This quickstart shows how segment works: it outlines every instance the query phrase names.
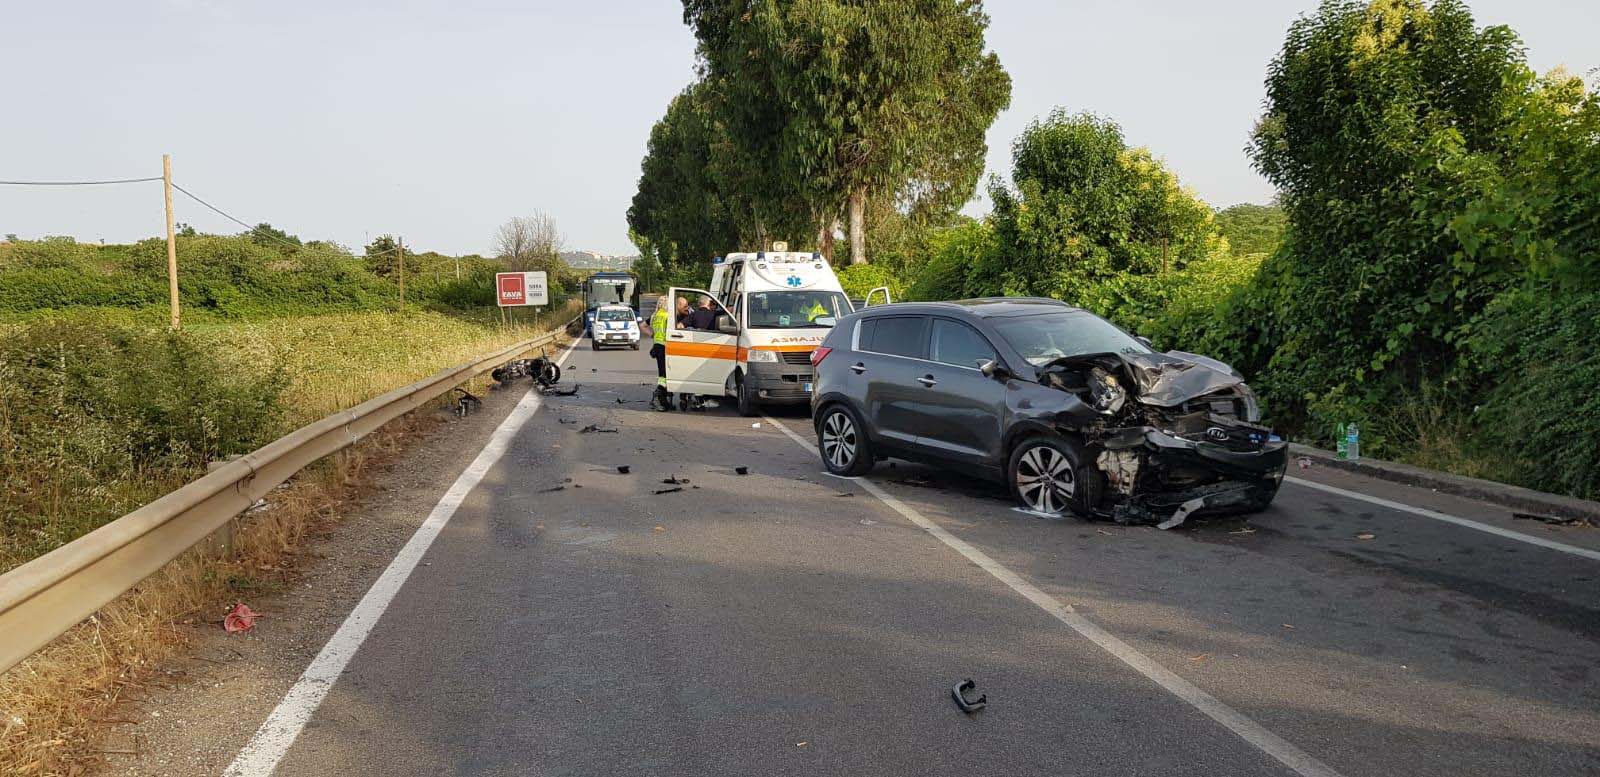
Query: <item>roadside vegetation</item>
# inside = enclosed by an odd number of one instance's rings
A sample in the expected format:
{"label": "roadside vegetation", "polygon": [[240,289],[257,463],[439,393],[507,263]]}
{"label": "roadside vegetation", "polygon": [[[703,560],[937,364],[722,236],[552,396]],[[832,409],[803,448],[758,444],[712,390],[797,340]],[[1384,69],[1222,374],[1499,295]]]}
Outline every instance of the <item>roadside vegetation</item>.
{"label": "roadside vegetation", "polygon": [[[330,243],[307,242],[264,224],[244,236],[185,234],[179,240],[184,329],[173,333],[167,325],[164,241],[150,240],[131,245],[86,245],[67,238],[0,242],[0,573],[94,529],[204,474],[209,463],[247,452],[301,425],[552,327],[573,314],[569,285],[577,280],[554,258],[560,239],[546,217],[542,234],[525,233],[493,259],[406,252],[406,306],[399,306],[399,250],[392,238],[378,238],[361,257]],[[191,552],[0,678],[0,773],[75,774],[95,758],[96,738],[110,709],[149,682],[149,669],[185,643],[181,624],[214,621],[227,602],[258,597],[285,580],[302,538],[359,491],[365,469],[435,421],[423,412],[397,421],[354,448],[318,463],[269,499],[270,507],[239,523],[232,554],[222,558]],[[552,309],[537,321],[525,310],[504,323],[493,307],[493,272],[510,268],[548,270],[555,279]]]}
{"label": "roadside vegetation", "polygon": [[[961,144],[927,144],[914,168],[897,168],[866,188],[865,219],[835,220],[849,191],[817,187],[829,199],[792,223],[769,217],[778,204],[745,183],[781,174],[773,159],[806,159],[783,130],[796,90],[817,82],[762,78],[823,49],[795,44],[769,51],[741,37],[762,25],[734,25],[691,2],[685,19],[698,34],[704,78],[675,100],[653,133],[630,218],[645,263],[680,283],[699,280],[711,255],[785,236],[795,248],[832,253],[834,233],[861,240],[872,263],[843,266],[840,277],[852,296],[888,284],[899,299],[945,299],[1006,294],[1046,295],[1088,308],[1169,348],[1204,353],[1234,363],[1263,395],[1271,424],[1291,438],[1327,446],[1340,423],[1357,423],[1366,454],[1570,495],[1600,497],[1600,400],[1592,389],[1600,377],[1600,228],[1600,95],[1581,79],[1561,71],[1540,75],[1528,67],[1521,38],[1506,27],[1479,27],[1462,0],[1329,0],[1290,27],[1279,55],[1266,66],[1267,103],[1248,146],[1255,166],[1279,190],[1275,202],[1216,209],[1193,194],[1153,150],[1128,146],[1115,119],[1064,108],[1039,118],[1013,143],[1010,175],[986,184],[993,211],[980,221],[957,214],[977,180],[943,174],[941,190],[922,171],[963,171]],[[741,72],[757,111],[738,122],[715,120],[715,76]],[[816,14],[768,9],[759,21],[776,29],[801,29],[830,17],[811,5]],[[980,6],[952,1],[887,24],[907,34],[956,6],[981,19]],[[843,149],[871,141],[866,125],[846,116],[826,146]],[[728,152],[766,138],[800,156],[767,156],[752,164]],[[1004,78],[994,77],[987,101],[957,101],[957,106],[1003,104]],[[873,60],[829,59],[863,76],[875,73]],[[789,169],[785,181],[829,168],[814,159]],[[684,202],[717,216],[685,227]],[[958,121],[986,126],[994,114],[973,109]],[[960,192],[935,202],[918,196],[928,191]],[[730,35],[755,56],[739,59]],[[982,47],[982,23],[966,28]],[[862,116],[874,115],[871,100],[857,106]]]}

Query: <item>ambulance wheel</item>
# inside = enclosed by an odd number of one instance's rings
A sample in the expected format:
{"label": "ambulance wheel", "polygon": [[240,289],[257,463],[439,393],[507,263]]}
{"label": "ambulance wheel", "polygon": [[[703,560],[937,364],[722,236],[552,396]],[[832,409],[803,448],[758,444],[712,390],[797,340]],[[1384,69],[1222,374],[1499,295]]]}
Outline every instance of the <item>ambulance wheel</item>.
{"label": "ambulance wheel", "polygon": [[632,350],[638,351],[640,347],[639,343],[636,341],[632,342],[630,346]]}
{"label": "ambulance wheel", "polygon": [[591,339],[591,347],[593,351],[597,351],[601,350],[601,346],[597,340]]}
{"label": "ambulance wheel", "polygon": [[743,376],[739,376],[736,382],[737,412],[744,417],[753,417],[759,414],[759,409],[755,395],[756,391]]}

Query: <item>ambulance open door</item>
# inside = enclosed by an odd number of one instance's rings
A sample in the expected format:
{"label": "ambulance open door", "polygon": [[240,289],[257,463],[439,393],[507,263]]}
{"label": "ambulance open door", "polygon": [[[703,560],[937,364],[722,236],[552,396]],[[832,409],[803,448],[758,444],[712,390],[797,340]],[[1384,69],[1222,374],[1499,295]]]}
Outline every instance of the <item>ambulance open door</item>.
{"label": "ambulance open door", "polygon": [[[724,395],[728,380],[736,366],[738,350],[738,335],[715,330],[691,329],[679,324],[675,309],[669,318],[669,330],[666,339],[666,389],[671,392],[707,395],[719,397]],[[709,292],[698,289],[674,287],[668,291],[669,302],[676,307],[676,300],[681,297],[687,299],[692,307],[697,304],[702,295],[710,297]],[[719,303],[713,300],[713,307],[721,317],[729,314]]]}

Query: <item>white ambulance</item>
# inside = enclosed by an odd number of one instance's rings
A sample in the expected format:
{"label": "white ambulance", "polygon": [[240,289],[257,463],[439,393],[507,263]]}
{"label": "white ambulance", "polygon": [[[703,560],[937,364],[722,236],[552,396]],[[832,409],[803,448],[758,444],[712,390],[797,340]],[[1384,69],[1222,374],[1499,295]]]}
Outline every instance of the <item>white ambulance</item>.
{"label": "white ambulance", "polygon": [[[666,390],[680,394],[736,398],[740,415],[756,415],[761,404],[802,404],[810,401],[813,375],[811,356],[837,319],[854,311],[829,263],[819,253],[786,251],[786,246],[777,242],[773,251],[729,254],[714,261],[711,290],[675,287],[668,292],[673,305],[682,296],[694,307],[702,297],[711,297],[717,315],[714,329],[692,329],[674,319],[666,340]],[[869,304],[881,291],[884,303],[890,302],[887,287],[870,292],[864,304]]]}

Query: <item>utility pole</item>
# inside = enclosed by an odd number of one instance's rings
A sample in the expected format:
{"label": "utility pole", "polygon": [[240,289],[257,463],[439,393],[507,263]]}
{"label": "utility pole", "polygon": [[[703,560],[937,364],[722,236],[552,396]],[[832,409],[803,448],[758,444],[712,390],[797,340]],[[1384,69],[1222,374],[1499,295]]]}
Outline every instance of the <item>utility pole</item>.
{"label": "utility pole", "polygon": [[403,238],[397,237],[396,243],[398,256],[397,260],[398,264],[400,308],[403,313],[405,302],[405,278],[404,257]]}
{"label": "utility pole", "polygon": [[181,329],[180,316],[179,289],[178,285],[172,188],[172,176],[170,154],[163,154],[163,175],[167,247],[170,314],[170,325],[173,330]]}

